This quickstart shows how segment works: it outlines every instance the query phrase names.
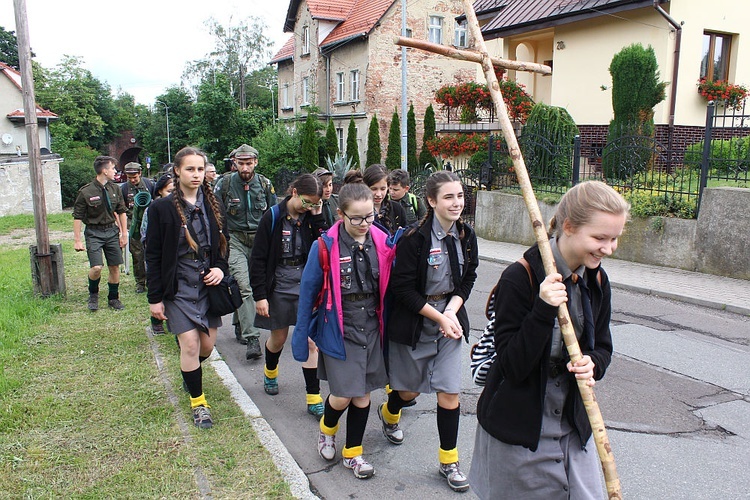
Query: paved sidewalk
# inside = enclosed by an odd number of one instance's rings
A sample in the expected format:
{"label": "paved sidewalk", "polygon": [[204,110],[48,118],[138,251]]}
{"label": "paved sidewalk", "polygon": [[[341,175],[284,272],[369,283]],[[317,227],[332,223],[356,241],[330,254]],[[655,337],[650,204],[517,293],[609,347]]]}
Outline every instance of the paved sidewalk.
{"label": "paved sidewalk", "polygon": [[[606,258],[603,264],[613,287],[649,294],[750,316],[750,281],[663,267],[635,263],[614,258]],[[480,258],[503,263],[512,263],[522,256],[527,247],[523,245],[479,239],[478,243]]]}

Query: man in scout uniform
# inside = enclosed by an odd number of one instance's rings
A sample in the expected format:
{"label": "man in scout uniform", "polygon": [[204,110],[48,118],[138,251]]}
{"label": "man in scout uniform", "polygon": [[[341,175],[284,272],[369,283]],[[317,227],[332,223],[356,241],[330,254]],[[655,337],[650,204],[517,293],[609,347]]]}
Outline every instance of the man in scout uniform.
{"label": "man in scout uniform", "polygon": [[152,200],[154,193],[154,182],[150,179],[142,178],[142,166],[134,161],[125,165],[124,170],[127,180],[120,186],[127,210],[127,225],[130,234],[131,224],[135,223],[137,226],[129,240],[129,249],[132,256],[134,275],[136,282],[136,293],[144,293],[146,289],[146,276],[143,246],[140,239],[140,227],[143,213],[148,204],[136,208],[135,197],[138,192],[148,192]]}
{"label": "man in scout uniform", "polygon": [[[88,282],[89,294],[88,307],[92,312],[99,309],[99,285],[103,266],[102,249],[105,254],[109,271],[108,282],[108,306],[117,310],[125,309],[119,299],[119,288],[120,266],[123,262],[122,249],[128,242],[126,208],[120,187],[114,183],[116,159],[108,156],[98,156],[94,162],[96,177],[94,181],[80,188],[74,206],[73,214],[74,220],[74,250],[79,251],[87,250],[90,267],[88,274]],[[85,231],[86,245],[81,240],[82,224],[86,225]]]}
{"label": "man in scout uniform", "polygon": [[255,312],[255,303],[252,297],[249,274],[249,265],[255,234],[262,215],[276,203],[276,195],[270,180],[255,171],[258,161],[258,150],[248,145],[244,144],[230,153],[230,158],[237,171],[223,177],[216,188],[216,196],[223,201],[227,215],[227,223],[230,234],[229,247],[229,264],[231,273],[239,283],[244,303],[237,311],[239,328],[236,332],[237,340],[242,344],[247,343],[246,359],[259,359],[262,355],[259,341],[260,331],[254,326]]}

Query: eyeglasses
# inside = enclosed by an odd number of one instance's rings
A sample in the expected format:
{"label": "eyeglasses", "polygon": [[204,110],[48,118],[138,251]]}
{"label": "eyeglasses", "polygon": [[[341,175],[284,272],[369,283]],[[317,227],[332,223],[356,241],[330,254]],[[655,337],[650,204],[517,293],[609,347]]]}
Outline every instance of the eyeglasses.
{"label": "eyeglasses", "polygon": [[313,209],[322,207],[322,201],[316,202],[318,203],[313,203],[303,198],[301,197],[303,196],[298,195],[298,197],[301,201],[302,207],[303,209],[307,209],[309,208]]}
{"label": "eyeglasses", "polygon": [[350,223],[355,226],[359,226],[363,224],[363,223],[372,224],[375,218],[374,212],[364,217],[359,216],[351,217],[342,210],[342,214],[349,219]]}

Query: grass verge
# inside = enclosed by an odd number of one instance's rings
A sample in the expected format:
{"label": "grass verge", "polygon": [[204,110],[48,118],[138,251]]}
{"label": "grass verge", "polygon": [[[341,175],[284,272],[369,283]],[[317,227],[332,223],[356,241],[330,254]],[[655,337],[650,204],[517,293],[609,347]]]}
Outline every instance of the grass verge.
{"label": "grass verge", "polygon": [[[63,242],[68,296],[42,300],[32,295],[28,250],[0,247],[0,476],[3,484],[1,498],[200,498],[194,469],[201,466],[214,498],[291,498],[291,492],[247,420],[213,370],[204,368],[204,388],[215,418],[215,429],[200,431],[192,425],[188,397],[182,390],[176,346],[172,335],[154,338],[163,357],[171,391],[180,399],[176,410],[160,377],[145,330],[149,320],[145,296],[135,294],[132,276],[122,276],[121,297],[127,309],[119,313],[105,308],[93,314],[86,309],[86,255],[72,251],[72,241]],[[184,436],[178,423],[178,415],[188,423],[188,439]],[[67,213],[68,228],[73,224]]]}

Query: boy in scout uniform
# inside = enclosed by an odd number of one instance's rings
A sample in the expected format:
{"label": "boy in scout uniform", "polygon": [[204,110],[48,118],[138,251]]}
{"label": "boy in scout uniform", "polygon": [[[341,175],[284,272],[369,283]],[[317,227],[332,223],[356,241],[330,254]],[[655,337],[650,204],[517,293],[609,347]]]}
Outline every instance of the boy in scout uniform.
{"label": "boy in scout uniform", "polygon": [[237,311],[240,330],[240,334],[237,338],[240,343],[247,343],[246,360],[258,359],[262,356],[259,340],[260,332],[254,325],[256,308],[250,284],[249,265],[255,235],[261,216],[277,202],[275,192],[270,180],[255,171],[258,161],[258,150],[244,143],[230,154],[230,158],[237,171],[222,177],[216,187],[216,196],[222,200],[227,214],[227,224],[230,235],[229,244],[229,265],[231,273],[239,283],[243,299],[243,303]]}
{"label": "boy in scout uniform", "polygon": [[127,210],[127,226],[130,234],[131,224],[134,224],[134,211],[136,216],[135,222],[137,225],[132,237],[129,238],[129,250],[132,257],[133,267],[133,272],[136,282],[136,293],[145,293],[146,274],[142,243],[140,237],[140,227],[143,213],[146,207],[135,208],[135,195],[142,191],[147,191],[152,199],[154,195],[154,182],[150,179],[142,178],[142,169],[141,165],[135,162],[125,164],[124,171],[128,180],[120,186]]}
{"label": "boy in scout uniform", "polygon": [[[73,214],[74,220],[74,250],[79,251],[87,250],[90,267],[88,274],[89,292],[88,308],[93,312],[99,309],[99,286],[103,264],[102,249],[105,254],[109,271],[108,282],[108,306],[117,310],[125,309],[119,299],[119,266],[123,263],[122,248],[126,245],[128,237],[127,232],[126,208],[120,187],[114,183],[116,159],[108,156],[98,156],[94,162],[96,177],[94,181],[80,188],[74,206]],[[85,248],[81,238],[82,224],[86,225],[84,234],[86,239]]]}

